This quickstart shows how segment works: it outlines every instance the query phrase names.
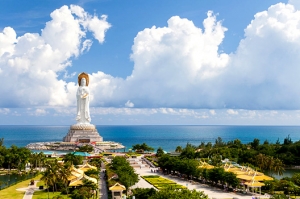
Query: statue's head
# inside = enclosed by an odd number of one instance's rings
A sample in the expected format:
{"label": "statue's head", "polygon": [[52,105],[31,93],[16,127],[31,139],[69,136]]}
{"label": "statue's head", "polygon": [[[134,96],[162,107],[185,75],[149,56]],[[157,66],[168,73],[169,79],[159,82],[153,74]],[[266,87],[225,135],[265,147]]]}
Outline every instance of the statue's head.
{"label": "statue's head", "polygon": [[[78,82],[79,86],[87,86],[89,85],[89,78],[88,74],[83,72],[84,73],[80,73],[78,76]],[[85,83],[84,85],[82,84],[83,78]]]}
{"label": "statue's head", "polygon": [[83,78],[82,77],[80,86],[86,86],[86,80],[87,79]]}

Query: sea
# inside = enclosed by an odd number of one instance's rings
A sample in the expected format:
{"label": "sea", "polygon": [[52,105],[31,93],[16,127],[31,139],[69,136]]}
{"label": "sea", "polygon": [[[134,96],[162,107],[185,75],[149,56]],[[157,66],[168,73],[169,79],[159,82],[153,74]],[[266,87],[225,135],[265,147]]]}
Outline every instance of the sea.
{"label": "sea", "polygon": [[[125,152],[132,148],[132,145],[145,143],[156,150],[160,147],[167,152],[175,151],[176,147],[179,146],[185,147],[187,143],[189,143],[197,146],[201,144],[201,142],[210,142],[215,143],[216,138],[221,137],[224,142],[226,142],[238,139],[245,144],[251,142],[256,138],[262,143],[266,140],[270,143],[276,143],[277,139],[281,143],[289,136],[293,142],[300,140],[300,126],[234,126],[212,125],[126,125],[122,126],[118,125],[97,125],[96,128],[105,141],[112,141],[121,143],[126,147]],[[4,138],[4,144],[7,148],[14,144],[19,147],[23,147],[30,143],[39,142],[62,141],[63,137],[68,133],[69,126],[60,126],[10,125],[0,125],[0,138]],[[283,177],[290,177],[295,173],[299,173],[300,170],[286,170],[283,176],[272,175],[276,178],[279,179]],[[14,182],[14,178],[10,176],[0,176],[0,181],[6,181],[8,177],[10,182]],[[20,177],[16,177],[16,180]]]}
{"label": "sea", "polygon": [[[238,126],[216,125],[97,125],[96,128],[105,141],[112,141],[121,143],[126,147],[125,150],[128,151],[132,146],[132,145],[145,143],[157,150],[160,146],[165,151],[170,152],[175,150],[177,146],[185,147],[187,143],[189,143],[197,146],[201,144],[201,142],[210,142],[215,143],[215,140],[220,136],[224,142],[226,142],[238,139],[243,143],[247,143],[252,142],[256,137],[262,143],[266,140],[270,143],[274,143],[278,140],[283,144],[284,139],[289,136],[293,142],[300,140],[300,126]],[[19,147],[23,147],[30,143],[37,142],[62,141],[63,137],[68,133],[69,126],[46,126],[24,125],[0,125],[0,138],[4,138],[4,144],[7,148],[14,144]]]}

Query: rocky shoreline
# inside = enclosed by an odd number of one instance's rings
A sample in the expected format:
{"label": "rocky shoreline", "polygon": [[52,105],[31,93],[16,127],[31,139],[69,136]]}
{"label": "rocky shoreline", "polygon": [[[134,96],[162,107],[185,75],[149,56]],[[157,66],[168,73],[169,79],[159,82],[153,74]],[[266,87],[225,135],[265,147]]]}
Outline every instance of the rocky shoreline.
{"label": "rocky shoreline", "polygon": [[80,147],[81,146],[85,145],[89,145],[93,147],[94,148],[94,152],[102,152],[116,150],[125,149],[125,146],[124,146],[120,143],[110,141],[106,141],[89,143],[84,143],[66,142],[57,141],[55,142],[41,142],[31,143],[25,146],[25,148],[27,148],[31,150],[45,150],[64,151],[74,151]]}

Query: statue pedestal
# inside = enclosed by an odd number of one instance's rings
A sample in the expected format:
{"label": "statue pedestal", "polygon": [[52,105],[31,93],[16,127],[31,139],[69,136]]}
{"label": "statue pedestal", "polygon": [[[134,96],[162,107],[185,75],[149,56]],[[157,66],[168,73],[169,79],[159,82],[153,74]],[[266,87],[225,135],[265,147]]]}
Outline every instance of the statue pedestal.
{"label": "statue pedestal", "polygon": [[64,142],[76,142],[83,143],[98,142],[102,142],[103,140],[103,139],[99,134],[95,126],[91,124],[76,124],[71,126],[68,133],[63,139]]}

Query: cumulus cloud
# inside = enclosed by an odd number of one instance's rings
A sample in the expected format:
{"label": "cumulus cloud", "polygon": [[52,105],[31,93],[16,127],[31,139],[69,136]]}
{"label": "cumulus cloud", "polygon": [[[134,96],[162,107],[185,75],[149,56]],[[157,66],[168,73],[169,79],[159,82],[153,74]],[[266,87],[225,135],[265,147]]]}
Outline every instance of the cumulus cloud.
{"label": "cumulus cloud", "polygon": [[169,19],[167,27],[156,27],[148,28],[138,33],[134,41],[131,58],[134,62],[134,69],[131,76],[129,76],[117,92],[129,94],[135,103],[135,107],[142,107],[146,106],[157,107],[212,108],[249,109],[300,109],[300,90],[297,85],[300,73],[300,58],[298,54],[300,47],[300,11],[296,10],[293,5],[280,3],[269,7],[266,11],[255,14],[254,18],[245,30],[245,37],[240,43],[236,51],[230,54],[220,53],[218,49],[224,38],[225,29],[212,12],[208,12],[207,18],[203,22],[204,28],[203,30],[195,26],[193,22],[176,16]]}
{"label": "cumulus cloud", "polygon": [[[255,14],[253,19],[245,30],[245,37],[241,41],[236,51],[230,54],[220,53],[219,47],[225,36],[226,29],[211,11],[208,12],[207,17],[203,22],[204,29],[195,26],[192,21],[176,16],[169,18],[167,27],[155,27],[147,28],[139,32],[134,40],[131,57],[134,63],[134,68],[131,75],[125,79],[117,79],[109,77],[106,81],[109,92],[104,98],[110,96],[106,100],[93,104],[96,105],[119,106],[126,103],[128,98],[135,102],[135,107],[195,108],[222,109],[300,109],[300,90],[297,85],[300,73],[300,58],[298,54],[300,47],[300,11],[290,4],[279,3],[271,6],[265,11]],[[102,92],[103,87],[95,87],[96,92]]]}
{"label": "cumulus cloud", "polygon": [[[168,26],[160,28],[154,26],[139,32],[135,38],[132,50],[131,58],[134,62],[134,68],[131,75],[125,79],[116,79],[109,77],[105,77],[106,88],[110,88],[108,95],[101,95],[102,97],[108,97],[106,102],[98,101],[94,105],[118,106],[127,103],[125,99],[131,98],[134,103],[135,107],[179,107],[188,108],[209,106],[213,104],[204,98],[210,95],[217,95],[217,93],[211,93],[210,84],[202,85],[202,84],[210,82],[212,78],[217,77],[229,62],[229,55],[218,52],[218,47],[224,38],[224,34],[227,29],[221,25],[221,22],[217,21],[215,16],[212,12],[208,12],[207,17],[204,21],[204,29],[199,28],[194,25],[192,21],[175,16],[168,20]],[[91,76],[97,76],[98,81],[104,81],[104,74],[98,73]],[[103,86],[96,87],[96,93],[103,93]],[[111,96],[115,97],[111,101]],[[102,78],[99,80],[100,74]]]}
{"label": "cumulus cloud", "polygon": [[298,24],[300,23],[300,11],[296,10],[292,5],[280,3],[270,7],[267,11],[257,13],[252,21],[245,30],[245,38],[241,41],[237,50],[231,57],[231,62],[226,72],[222,76],[224,83],[221,90],[224,91],[222,95],[227,107],[236,108],[259,109],[300,109],[300,91],[298,87],[298,79],[300,72],[298,51],[300,50],[300,28]]}
{"label": "cumulus cloud", "polygon": [[[245,34],[236,51],[229,54],[223,53],[218,49],[225,38],[226,27],[218,20],[212,11],[208,11],[207,17],[203,22],[203,28],[197,27],[191,20],[174,16],[167,21],[167,26],[146,28],[136,34],[130,57],[134,64],[133,72],[125,79],[111,76],[100,71],[94,71],[90,76],[91,106],[150,108],[163,114],[194,114],[185,110],[195,108],[214,109],[205,114],[197,116],[204,118],[215,115],[215,109],[227,109],[227,114],[239,114],[234,109],[300,109],[300,90],[298,86],[300,71],[300,57],[298,53],[300,49],[300,12],[295,2],[291,0],[289,5],[281,3],[270,6],[267,10],[255,14],[253,19],[245,29]],[[76,83],[57,79],[58,72],[65,71],[72,63],[72,59],[89,50],[93,40],[86,38],[86,32],[90,31],[99,43],[103,43],[106,31],[112,26],[107,22],[107,16],[91,16],[78,6],[64,6],[51,13],[52,20],[46,23],[41,35],[37,33],[28,33],[18,37],[13,29],[9,27],[5,28],[0,35],[0,77],[8,82],[8,86],[0,89],[6,98],[0,98],[1,107],[33,105],[49,105],[54,106],[75,104]],[[123,109],[131,113],[128,108]],[[255,115],[254,111],[248,115]]]}
{"label": "cumulus cloud", "polygon": [[[88,51],[91,44],[91,39],[86,39],[86,31],[91,31],[101,44],[104,40],[105,33],[110,26],[105,17],[98,18],[97,16],[91,16],[78,6],[63,6],[50,14],[51,19],[40,33],[27,33],[18,37],[13,28],[9,27],[4,28],[0,35],[0,72],[0,78],[6,84],[1,89],[2,96],[0,102],[0,107],[19,107],[42,106],[67,106],[75,103],[73,98],[69,97],[69,93],[75,93],[76,88],[74,82],[67,82],[58,78],[58,73],[68,70],[66,68],[72,64],[72,58],[77,57],[84,51]],[[92,24],[97,24],[97,28]]]}

